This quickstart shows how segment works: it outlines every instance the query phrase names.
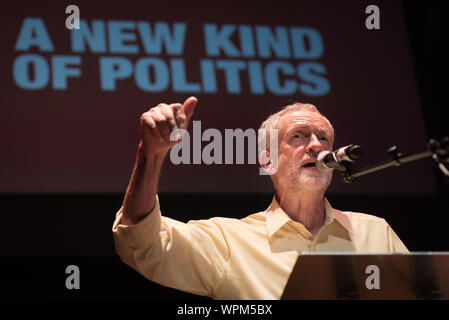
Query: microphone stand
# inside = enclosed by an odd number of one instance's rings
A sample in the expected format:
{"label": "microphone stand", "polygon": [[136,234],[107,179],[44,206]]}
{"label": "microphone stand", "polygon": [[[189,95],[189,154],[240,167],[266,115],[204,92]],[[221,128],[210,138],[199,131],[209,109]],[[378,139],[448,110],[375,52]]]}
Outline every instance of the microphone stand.
{"label": "microphone stand", "polygon": [[[434,163],[444,175],[446,177],[445,182],[449,182],[449,169],[446,167],[449,163],[449,138],[447,136],[439,141],[434,139],[430,139],[427,145],[427,150],[406,156],[400,153],[397,146],[392,146],[386,153],[394,158],[392,160],[379,163],[365,168],[358,171],[352,171],[350,167],[353,162],[345,161],[336,169],[341,172],[344,182],[349,183],[359,177],[370,173],[375,172],[394,166],[399,166],[403,164],[428,157],[431,157]],[[442,292],[436,274],[434,263],[431,256],[427,255],[423,256],[416,256],[414,260],[414,268],[416,276],[416,283],[413,284],[417,293],[417,298],[432,299],[438,299],[442,297]]]}
{"label": "microphone stand", "polygon": [[449,171],[446,166],[449,162],[449,138],[447,136],[439,141],[434,139],[430,139],[427,145],[427,150],[406,156],[399,152],[398,146],[393,146],[387,150],[387,154],[393,157],[393,160],[382,162],[362,169],[358,171],[351,170],[350,165],[353,163],[346,162],[337,170],[341,172],[344,182],[349,183],[361,176],[388,168],[394,166],[399,166],[406,163],[429,157],[431,157],[434,163],[445,176],[447,178],[449,178]]}

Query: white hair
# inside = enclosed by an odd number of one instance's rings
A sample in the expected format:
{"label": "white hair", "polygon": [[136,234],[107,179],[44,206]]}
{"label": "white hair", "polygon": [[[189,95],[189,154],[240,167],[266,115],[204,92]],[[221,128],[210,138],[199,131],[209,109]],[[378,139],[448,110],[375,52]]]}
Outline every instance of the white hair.
{"label": "white hair", "polygon": [[[286,106],[276,113],[270,115],[260,126],[259,130],[266,130],[266,135],[259,134],[258,139],[259,146],[267,146],[266,150],[269,150],[270,132],[271,129],[279,129],[278,125],[279,123],[279,119],[284,115],[291,112],[298,111],[303,111],[316,112],[322,115],[319,111],[314,105],[305,103],[296,102]],[[334,131],[333,127],[330,122],[327,118],[323,116],[326,121],[331,129],[332,136],[334,136]],[[268,144],[265,142],[268,141]],[[278,139],[280,138],[278,135]]]}

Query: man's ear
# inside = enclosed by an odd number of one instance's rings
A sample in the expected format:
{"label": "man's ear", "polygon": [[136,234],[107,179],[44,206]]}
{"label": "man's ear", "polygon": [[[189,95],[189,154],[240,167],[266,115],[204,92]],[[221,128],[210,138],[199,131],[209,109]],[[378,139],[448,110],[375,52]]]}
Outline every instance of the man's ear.
{"label": "man's ear", "polygon": [[260,152],[259,157],[259,164],[261,168],[261,172],[262,170],[264,171],[266,175],[272,175],[276,173],[277,171],[277,159],[273,159],[271,154],[269,150],[264,150]]}

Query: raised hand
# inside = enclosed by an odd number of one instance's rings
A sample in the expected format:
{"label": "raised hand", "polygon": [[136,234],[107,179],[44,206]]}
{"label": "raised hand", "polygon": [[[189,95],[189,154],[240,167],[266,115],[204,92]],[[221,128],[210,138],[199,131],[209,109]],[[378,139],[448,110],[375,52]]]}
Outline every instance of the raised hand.
{"label": "raised hand", "polygon": [[190,97],[181,105],[180,103],[168,104],[162,103],[142,114],[140,119],[141,141],[141,148],[144,153],[160,153],[166,152],[175,145],[183,138],[179,136],[176,141],[170,141],[170,136],[173,131],[177,129],[187,129],[191,116],[192,116],[198,101],[196,97]]}

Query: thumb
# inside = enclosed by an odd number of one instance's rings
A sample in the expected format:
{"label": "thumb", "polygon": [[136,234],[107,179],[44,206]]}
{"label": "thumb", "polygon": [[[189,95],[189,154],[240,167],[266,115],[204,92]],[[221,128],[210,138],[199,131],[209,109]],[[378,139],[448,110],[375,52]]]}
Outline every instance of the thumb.
{"label": "thumb", "polygon": [[186,114],[187,122],[188,123],[190,119],[194,112],[196,106],[198,102],[198,100],[197,98],[192,96],[185,100],[185,101],[182,107],[185,114]]}

